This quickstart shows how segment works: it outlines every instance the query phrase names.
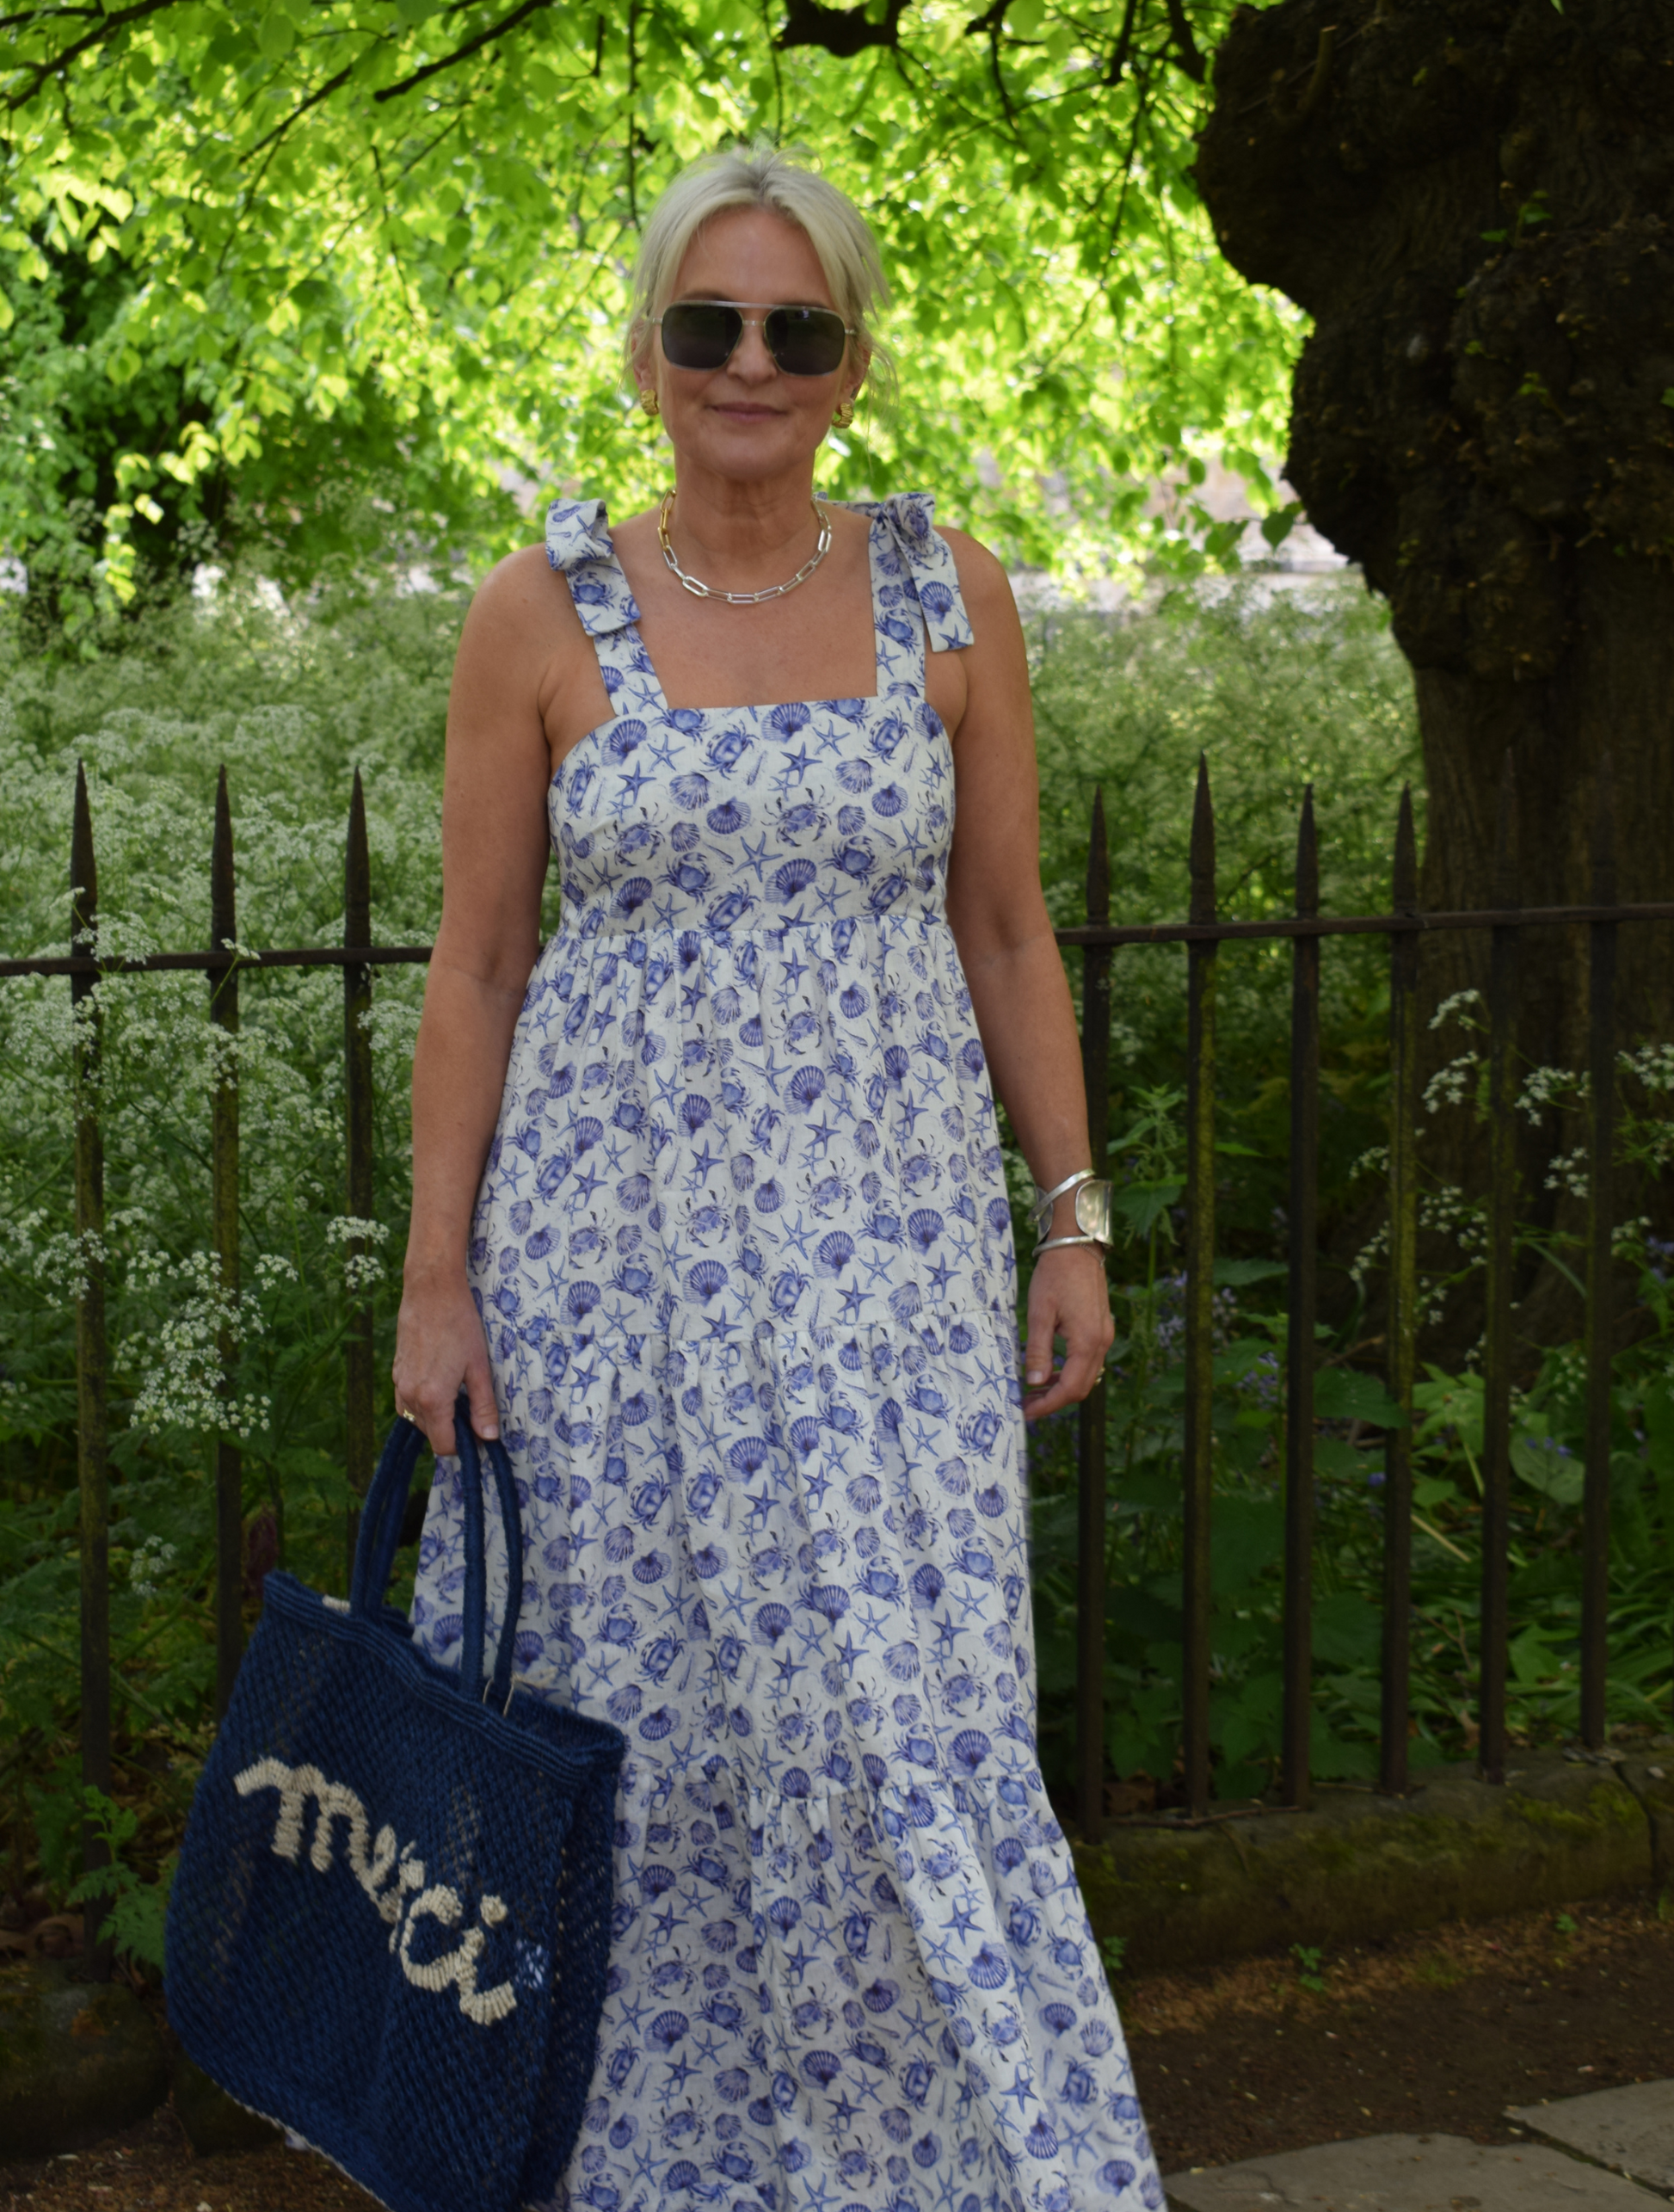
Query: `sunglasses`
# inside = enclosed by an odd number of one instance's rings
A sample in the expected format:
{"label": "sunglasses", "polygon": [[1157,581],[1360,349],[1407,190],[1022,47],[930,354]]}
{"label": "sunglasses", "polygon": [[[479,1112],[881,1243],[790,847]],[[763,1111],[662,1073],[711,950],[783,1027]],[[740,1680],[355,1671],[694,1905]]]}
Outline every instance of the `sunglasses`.
{"label": "sunglasses", "polygon": [[661,330],[663,356],[674,367],[709,373],[723,367],[740,342],[746,326],[760,326],[767,350],[782,373],[799,377],[828,376],[842,365],[852,330],[834,310],[812,306],[772,306],[764,315],[747,317],[737,305],[715,301],[683,301],[668,305],[652,323]]}

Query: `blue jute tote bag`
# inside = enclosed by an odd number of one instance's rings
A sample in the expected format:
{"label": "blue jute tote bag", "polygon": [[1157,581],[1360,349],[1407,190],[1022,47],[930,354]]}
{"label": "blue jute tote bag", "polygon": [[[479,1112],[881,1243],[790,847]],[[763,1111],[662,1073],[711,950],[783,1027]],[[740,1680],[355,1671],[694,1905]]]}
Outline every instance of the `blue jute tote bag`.
{"label": "blue jute tote bag", "polygon": [[486,1576],[482,1461],[462,1398],[457,1420],[467,1545],[459,1670],[440,1667],[415,1645],[407,1617],[384,1605],[421,1433],[404,1420],[391,1433],[365,1505],[348,1602],[325,1598],[276,1570],[194,1801],[167,1913],[166,1987],[169,2019],[188,2055],[238,2101],[298,2133],[394,2212],[495,2212],[551,2198],[571,2156],[593,2069],[610,1942],[615,1786],[625,1741],[610,1726],[549,1704],[511,1680],[523,1550],[516,1488],[503,1447],[486,1445],[504,1531],[510,1604],[485,1683]]}

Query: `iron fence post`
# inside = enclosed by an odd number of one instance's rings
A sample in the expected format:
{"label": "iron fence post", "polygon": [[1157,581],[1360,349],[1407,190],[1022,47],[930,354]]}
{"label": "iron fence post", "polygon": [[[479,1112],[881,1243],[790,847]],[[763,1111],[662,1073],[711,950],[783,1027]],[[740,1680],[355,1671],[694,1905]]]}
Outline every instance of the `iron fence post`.
{"label": "iron fence post", "polygon": [[[1105,1574],[1108,1513],[1106,1434],[1108,1372],[1102,1370],[1099,1382],[1078,1409],[1077,1728],[1080,1822],[1085,1840],[1096,1843],[1102,1836],[1105,1749],[1104,1707]],[[1089,946],[1083,953],[1082,1057],[1091,1165],[1096,1177],[1108,1174],[1109,1063],[1111,953],[1107,946]],[[1086,915],[1088,924],[1108,924],[1110,914],[1109,847],[1101,786],[1092,802],[1086,885]]]}
{"label": "iron fence post", "polygon": [[[1209,1700],[1212,1605],[1211,1531],[1214,1213],[1215,1178],[1214,1100],[1216,945],[1210,940],[1192,940],[1188,952],[1188,971],[1183,1513],[1183,1752],[1187,1807],[1194,1816],[1206,1812],[1209,1800]],[[1200,755],[1191,843],[1191,921],[1207,926],[1215,920],[1215,824],[1206,757]]]}
{"label": "iron fence post", "polygon": [[[1509,1627],[1509,1537],[1512,1294],[1515,1266],[1516,1191],[1516,1038],[1520,959],[1519,928],[1504,922],[1492,930],[1489,996],[1489,1106],[1491,1178],[1486,1262],[1484,1378],[1483,1538],[1480,1625],[1479,1763],[1485,1779],[1503,1784],[1505,1762],[1507,1643]],[[1508,752],[1500,792],[1497,836],[1497,900],[1500,912],[1511,912],[1518,905],[1517,790],[1513,762]]]}
{"label": "iron fence post", "polygon": [[[102,1135],[100,1117],[102,1019],[96,976],[77,974],[71,981],[75,1124],[73,1167],[78,1285],[76,1313],[80,1607],[79,1622],[81,1775],[83,1785],[109,1795],[112,1786],[111,1669],[108,1553],[109,1513],[106,1272]],[[97,951],[97,873],[89,797],[83,765],[78,762],[75,792],[71,866],[71,938],[72,952]],[[109,1980],[113,1945],[102,1931],[111,1901],[102,1895],[85,1904],[84,1973],[89,1981]],[[109,1864],[108,1848],[90,1825],[83,1827],[83,1870],[91,1875]]]}
{"label": "iron fence post", "polygon": [[[1390,1064],[1387,1371],[1388,1394],[1406,1416],[1408,1426],[1386,1431],[1383,1519],[1380,1788],[1400,1795],[1407,1789],[1410,1705],[1412,1431],[1418,1315],[1417,1248],[1417,1137],[1419,1030],[1419,940],[1415,932],[1390,939]],[[1394,848],[1391,903],[1396,915],[1416,912],[1418,889],[1416,847],[1410,786],[1402,788]]]}
{"label": "iron fence post", "polygon": [[[228,1428],[237,1387],[237,1328],[233,1317],[240,1288],[239,1218],[239,1088],[236,1045],[239,1026],[238,973],[236,963],[209,973],[210,1014],[213,1032],[212,1231],[219,1291],[225,1310],[218,1347],[224,1423],[215,1445],[215,1471],[217,1718],[225,1716],[242,1654],[243,1561],[242,1453]],[[211,950],[232,951],[237,942],[234,853],[226,770],[222,767],[218,781],[211,874]]]}
{"label": "iron fence post", "polygon": [[[346,1209],[352,1219],[369,1223],[373,1217],[373,1108],[371,1029],[372,970],[368,964],[354,964],[343,968],[344,1008]],[[372,1294],[364,1279],[349,1297],[345,1341],[346,1473],[352,1493],[359,1499],[368,1491],[375,1457],[373,1315]],[[354,773],[346,841],[344,946],[357,948],[372,946],[369,854],[362,779],[358,767]],[[353,1279],[358,1260],[363,1268],[375,1248],[368,1237],[353,1236],[345,1243],[345,1270]],[[352,1504],[348,1516],[346,1572],[351,1576],[358,1535],[359,1507]]]}
{"label": "iron fence post", "polygon": [[[1606,1741],[1610,1511],[1611,1392],[1614,1318],[1612,1297],[1616,924],[1596,921],[1590,927],[1589,1086],[1589,1168],[1585,1355],[1586,1375],[1585,1457],[1584,1487],[1581,1736],[1588,1748],[1599,1749]],[[1612,767],[1606,755],[1597,773],[1592,856],[1592,893],[1595,904],[1614,908],[1616,894]]]}
{"label": "iron fence post", "polygon": [[[1293,944],[1289,1250],[1285,1447],[1285,1510],[1283,1658],[1282,1794],[1286,1803],[1301,1810],[1309,1802],[1312,1714],[1311,1619],[1314,1487],[1314,1466],[1320,1041],[1319,1031],[1320,939],[1299,936]],[[1294,909],[1298,916],[1314,917],[1320,912],[1318,846],[1311,784],[1307,787],[1299,825]]]}

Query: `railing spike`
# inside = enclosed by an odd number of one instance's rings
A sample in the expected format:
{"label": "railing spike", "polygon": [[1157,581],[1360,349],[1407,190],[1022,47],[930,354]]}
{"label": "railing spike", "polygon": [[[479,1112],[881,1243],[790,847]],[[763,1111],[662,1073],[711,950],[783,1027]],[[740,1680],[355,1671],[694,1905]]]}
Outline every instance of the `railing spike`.
{"label": "railing spike", "polygon": [[1500,909],[1509,909],[1521,905],[1518,875],[1518,793],[1513,753],[1509,748],[1505,753],[1498,801],[1495,853],[1496,903]]}
{"label": "railing spike", "polygon": [[1190,851],[1191,899],[1188,919],[1194,924],[1212,923],[1215,920],[1215,824],[1206,753],[1200,752],[1195,792]]}
{"label": "railing spike", "polygon": [[1601,760],[1596,778],[1592,850],[1592,903],[1613,908],[1617,903],[1617,875],[1616,849],[1615,784],[1613,757],[1607,752]]}
{"label": "railing spike", "polygon": [[1392,890],[1392,911],[1399,915],[1416,912],[1418,904],[1418,871],[1416,841],[1411,785],[1404,783],[1400,801],[1394,847]]}
{"label": "railing spike", "polygon": [[84,763],[78,759],[74,798],[71,868],[71,952],[95,949],[88,941],[95,931],[98,893],[96,860]]}

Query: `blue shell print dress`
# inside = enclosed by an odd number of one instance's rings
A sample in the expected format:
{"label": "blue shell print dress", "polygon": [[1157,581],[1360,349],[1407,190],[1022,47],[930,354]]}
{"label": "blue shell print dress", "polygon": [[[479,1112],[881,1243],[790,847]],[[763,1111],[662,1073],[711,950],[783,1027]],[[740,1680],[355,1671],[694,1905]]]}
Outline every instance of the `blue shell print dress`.
{"label": "blue shell print dress", "polygon": [[[739,709],[672,710],[664,699],[599,502],[553,507],[547,545],[595,647],[614,713],[566,755],[549,791],[563,914],[528,983],[469,1250],[528,1543],[516,1650],[526,1682],[623,1729],[613,1949],[589,2107],[558,2203],[612,2212],[1061,2212],[1164,2203],[1116,2012],[1037,1760],[1013,1251],[992,1092],[944,900],[954,806],[950,738],[925,695],[925,654],[972,642],[952,558],[923,496],[867,508],[877,657],[876,695]],[[421,1640],[445,1661],[459,1638],[463,1554],[457,1466],[445,1463],[432,1495],[414,1610]]]}

